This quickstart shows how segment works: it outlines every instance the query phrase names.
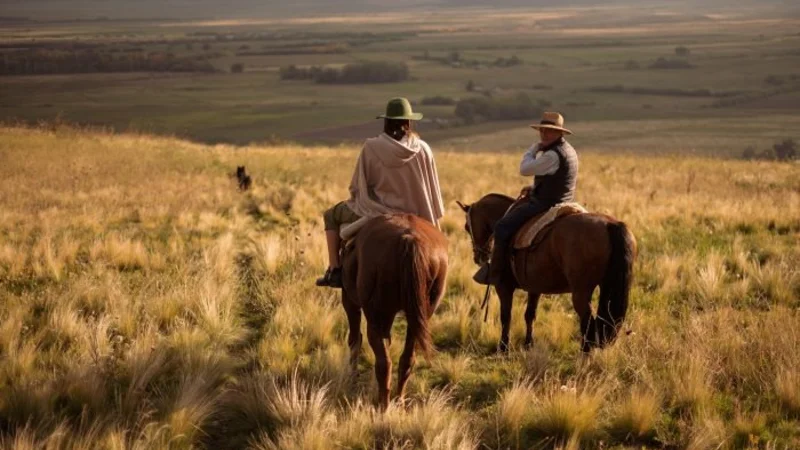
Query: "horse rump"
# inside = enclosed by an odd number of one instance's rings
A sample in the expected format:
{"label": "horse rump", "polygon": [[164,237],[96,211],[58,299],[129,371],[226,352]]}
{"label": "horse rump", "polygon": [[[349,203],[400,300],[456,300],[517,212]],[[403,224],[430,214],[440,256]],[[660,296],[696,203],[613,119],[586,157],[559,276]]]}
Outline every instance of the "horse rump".
{"label": "horse rump", "polygon": [[433,346],[428,322],[440,297],[447,268],[446,252],[447,248],[446,238],[431,224],[425,220],[410,214],[387,214],[369,220],[361,229],[356,238],[359,279],[359,293],[368,321],[388,337],[395,314],[401,310],[405,314],[408,325],[408,336],[414,341],[414,347],[420,350],[427,357],[432,352]]}

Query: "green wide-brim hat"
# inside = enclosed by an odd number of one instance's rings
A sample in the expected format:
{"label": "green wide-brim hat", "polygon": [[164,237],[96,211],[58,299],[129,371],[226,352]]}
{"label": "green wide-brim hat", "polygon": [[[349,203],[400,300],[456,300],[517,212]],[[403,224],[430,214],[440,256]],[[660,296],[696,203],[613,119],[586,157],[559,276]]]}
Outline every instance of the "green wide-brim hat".
{"label": "green wide-brim hat", "polygon": [[386,113],[375,117],[378,119],[413,120],[420,120],[424,117],[422,113],[414,113],[410,103],[406,98],[399,97],[390,99],[386,107]]}

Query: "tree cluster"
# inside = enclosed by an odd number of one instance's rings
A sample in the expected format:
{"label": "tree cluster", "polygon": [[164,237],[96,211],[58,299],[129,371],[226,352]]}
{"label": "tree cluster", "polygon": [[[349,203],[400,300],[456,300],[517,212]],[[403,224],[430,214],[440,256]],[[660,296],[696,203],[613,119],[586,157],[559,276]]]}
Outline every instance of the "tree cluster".
{"label": "tree cluster", "polygon": [[649,66],[650,69],[654,69],[658,70],[663,69],[690,69],[695,67],[694,65],[685,60],[681,59],[669,59],[661,57]]}
{"label": "tree cluster", "polygon": [[405,63],[381,62],[364,62],[345,65],[340,69],[316,66],[304,68],[291,65],[280,69],[280,77],[284,80],[312,80],[317,83],[326,84],[365,84],[398,82],[407,80],[410,75],[408,67]]}
{"label": "tree cluster", "polygon": [[800,81],[800,75],[796,74],[782,75],[769,74],[764,80],[764,83],[773,86],[781,86],[795,82]]}
{"label": "tree cluster", "polygon": [[519,120],[528,119],[539,116],[547,103],[543,101],[534,99],[525,93],[520,93],[514,96],[499,98],[481,97],[477,97],[461,100],[456,103],[455,115],[461,119],[466,123],[473,123],[488,120]]}
{"label": "tree cluster", "polygon": [[432,96],[428,97],[424,97],[421,101],[421,105],[434,106],[451,106],[456,104],[456,100],[450,97],[442,96]]}
{"label": "tree cluster", "polygon": [[800,158],[800,153],[796,142],[792,139],[786,139],[778,143],[776,143],[770,148],[764,149],[760,151],[751,146],[746,148],[742,154],[742,158],[748,160],[753,160],[757,159],[766,160],[789,161],[794,161]]}
{"label": "tree cluster", "polygon": [[690,89],[668,88],[627,87],[623,85],[611,85],[609,86],[593,86],[586,89],[588,92],[625,94],[636,95],[683,97],[703,97],[726,98],[741,95],[744,91],[715,91],[705,88]]}
{"label": "tree cluster", "polygon": [[523,60],[518,57],[518,56],[514,55],[509,58],[505,58],[501,57],[495,60],[492,65],[496,67],[511,67],[523,64]]}
{"label": "tree cluster", "polygon": [[441,56],[433,56],[426,50],[422,56],[415,56],[413,59],[425,61],[431,61],[440,63],[455,68],[472,68],[477,69],[491,67],[506,68],[521,65],[525,62],[515,54],[508,58],[502,57],[497,58],[493,61],[474,59],[466,59],[457,51],[452,51],[445,55]]}
{"label": "tree cluster", "polygon": [[684,46],[679,46],[674,49],[675,55],[682,57],[690,56],[691,52],[692,51],[688,48]]}
{"label": "tree cluster", "polygon": [[113,52],[92,50],[37,50],[27,52],[15,51],[0,54],[0,75],[25,75],[91,73],[124,72],[212,72],[216,70],[207,60],[201,58],[177,57],[173,53],[155,52]]}

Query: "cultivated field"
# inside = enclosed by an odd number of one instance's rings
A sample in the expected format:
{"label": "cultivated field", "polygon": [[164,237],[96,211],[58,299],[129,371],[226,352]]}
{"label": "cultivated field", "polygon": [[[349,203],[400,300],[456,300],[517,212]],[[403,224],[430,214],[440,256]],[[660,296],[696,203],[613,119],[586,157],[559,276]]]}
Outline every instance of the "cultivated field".
{"label": "cultivated field", "polygon": [[[517,155],[436,151],[447,209],[445,224],[452,263],[445,300],[434,316],[432,331],[438,351],[429,361],[421,360],[411,381],[408,405],[394,405],[384,414],[375,411],[372,354],[366,347],[355,376],[348,371],[345,318],[337,292],[312,286],[326,264],[320,212],[345,196],[357,147],[209,146],[136,134],[117,136],[62,127],[32,129],[4,127],[0,133],[0,448],[109,449],[195,448],[312,449],[359,448],[497,449],[560,448],[798,448],[800,441],[800,247],[800,171],[796,163],[748,162],[691,157],[606,155],[583,146],[578,200],[593,210],[610,213],[625,221],[639,240],[640,252],[626,332],[613,347],[581,357],[576,339],[577,324],[567,297],[542,298],[532,350],[522,350],[521,301],[515,311],[511,353],[496,355],[499,327],[495,302],[487,324],[477,310],[481,291],[472,281],[471,249],[456,200],[473,201],[489,191],[516,193],[524,180],[516,176]],[[238,193],[229,174],[243,163],[254,176],[254,190]]]}
{"label": "cultivated field", "polygon": [[[670,151],[737,156],[748,146],[768,147],[775,139],[798,138],[789,131],[797,129],[800,106],[800,39],[797,14],[771,9],[726,8],[724,14],[678,6],[610,6],[590,8],[504,9],[456,8],[301,18],[254,17],[250,20],[200,20],[0,22],[0,68],[10,67],[15,55],[35,57],[92,53],[119,60],[131,56],[158,61],[171,58],[216,70],[210,73],[144,72],[7,75],[0,78],[0,120],[33,122],[56,119],[152,133],[174,135],[208,143],[321,142],[359,141],[374,134],[380,126],[371,119],[381,111],[388,97],[407,96],[431,119],[421,125],[429,140],[456,148],[487,135],[492,143],[531,119],[481,121],[465,127],[452,105],[421,105],[426,98],[438,96],[454,101],[477,98],[502,99],[526,94],[535,104],[560,111],[581,130],[584,142],[618,151],[643,151],[638,142],[606,141],[603,122],[624,121],[664,138]],[[403,82],[372,84],[321,84],[308,80],[281,80],[280,70],[290,66],[331,68],[366,62],[406,63],[411,76]],[[16,64],[16,70],[42,71],[34,62]],[[745,131],[765,122],[770,130]],[[515,147],[518,141],[503,141],[503,149]],[[238,63],[242,73],[231,73]],[[88,71],[102,70],[89,64]]]}

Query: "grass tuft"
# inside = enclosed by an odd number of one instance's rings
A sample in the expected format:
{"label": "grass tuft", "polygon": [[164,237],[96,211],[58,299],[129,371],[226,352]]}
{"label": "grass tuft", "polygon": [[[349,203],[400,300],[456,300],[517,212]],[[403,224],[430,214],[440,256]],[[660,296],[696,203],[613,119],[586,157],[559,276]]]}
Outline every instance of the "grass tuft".
{"label": "grass tuft", "polygon": [[660,402],[657,396],[651,392],[638,390],[634,390],[619,405],[607,429],[610,435],[617,440],[625,442],[639,442],[646,443],[652,441],[656,436],[656,427],[660,412]]}

